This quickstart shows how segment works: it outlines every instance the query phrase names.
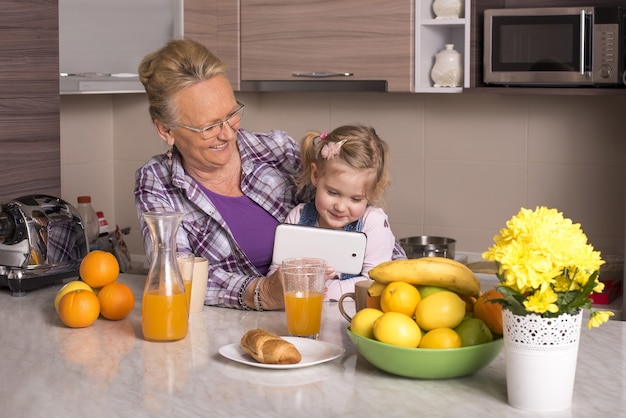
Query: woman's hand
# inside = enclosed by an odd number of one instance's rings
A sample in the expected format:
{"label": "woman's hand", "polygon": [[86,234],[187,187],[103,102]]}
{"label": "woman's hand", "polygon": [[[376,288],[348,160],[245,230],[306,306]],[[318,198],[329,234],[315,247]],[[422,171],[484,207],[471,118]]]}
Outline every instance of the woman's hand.
{"label": "woman's hand", "polygon": [[284,309],[284,292],[282,284],[280,266],[273,274],[264,278],[260,278],[262,281],[260,285],[260,293],[261,303],[264,310],[275,310]]}

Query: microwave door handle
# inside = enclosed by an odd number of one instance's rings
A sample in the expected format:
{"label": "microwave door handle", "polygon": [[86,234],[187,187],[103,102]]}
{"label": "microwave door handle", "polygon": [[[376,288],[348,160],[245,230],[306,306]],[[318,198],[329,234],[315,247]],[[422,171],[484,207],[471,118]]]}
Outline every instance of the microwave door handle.
{"label": "microwave door handle", "polygon": [[585,74],[585,39],[585,17],[586,13],[585,10],[581,10],[580,15],[580,73],[583,77]]}

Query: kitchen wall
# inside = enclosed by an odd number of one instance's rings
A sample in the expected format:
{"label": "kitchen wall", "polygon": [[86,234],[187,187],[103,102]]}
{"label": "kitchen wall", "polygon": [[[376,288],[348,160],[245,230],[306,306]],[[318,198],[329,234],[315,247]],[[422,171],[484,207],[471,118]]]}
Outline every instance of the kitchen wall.
{"label": "kitchen wall", "polygon": [[[298,140],[308,129],[326,131],[342,124],[360,122],[372,125],[390,145],[392,184],[386,196],[387,209],[396,237],[426,234],[457,238],[457,252],[481,252],[491,245],[493,236],[519,208],[540,205],[558,208],[575,221],[581,223],[591,242],[606,254],[624,254],[626,170],[626,146],[623,116],[626,109],[626,96],[554,96],[466,94],[301,93],[237,93],[238,99],[247,105],[243,125],[250,130],[284,129]],[[143,94],[121,95],[66,95],[61,97],[61,135],[62,197],[73,203],[80,194],[92,194],[95,208],[103,211],[110,224],[132,227],[126,241],[135,259],[141,259],[143,252],[133,200],[134,171],[154,154],[167,150],[154,132],[147,111],[147,102]]]}

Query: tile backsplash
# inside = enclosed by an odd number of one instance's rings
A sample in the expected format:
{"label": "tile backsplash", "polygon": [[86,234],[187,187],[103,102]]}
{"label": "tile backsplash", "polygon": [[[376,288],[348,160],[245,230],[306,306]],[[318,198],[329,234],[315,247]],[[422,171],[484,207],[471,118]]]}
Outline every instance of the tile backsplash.
{"label": "tile backsplash", "polygon": [[[395,236],[439,235],[457,239],[457,251],[480,253],[491,245],[493,237],[520,208],[541,205],[557,208],[582,226],[594,246],[606,253],[624,254],[626,175],[626,144],[622,119],[626,105],[626,96],[555,96],[468,94],[300,93],[237,93],[238,99],[247,105],[243,126],[256,132],[282,128],[298,140],[309,130],[328,131],[339,125],[358,122],[372,125],[390,145],[392,183],[386,195],[386,207]],[[131,252],[140,257],[143,252],[133,200],[134,171],[154,154],[164,152],[166,147],[155,133],[147,112],[147,100],[143,94],[61,96],[61,137],[62,197],[73,203],[80,194],[91,194],[96,210],[103,210],[110,224],[132,227],[126,240]]]}

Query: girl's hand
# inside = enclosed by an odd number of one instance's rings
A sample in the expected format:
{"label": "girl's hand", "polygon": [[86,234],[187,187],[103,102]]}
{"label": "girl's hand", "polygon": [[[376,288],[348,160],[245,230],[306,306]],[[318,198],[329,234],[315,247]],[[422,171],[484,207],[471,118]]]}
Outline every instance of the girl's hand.
{"label": "girl's hand", "polygon": [[338,278],[338,274],[332,266],[328,266],[327,264],[326,269],[325,280],[330,280],[336,278]]}

